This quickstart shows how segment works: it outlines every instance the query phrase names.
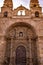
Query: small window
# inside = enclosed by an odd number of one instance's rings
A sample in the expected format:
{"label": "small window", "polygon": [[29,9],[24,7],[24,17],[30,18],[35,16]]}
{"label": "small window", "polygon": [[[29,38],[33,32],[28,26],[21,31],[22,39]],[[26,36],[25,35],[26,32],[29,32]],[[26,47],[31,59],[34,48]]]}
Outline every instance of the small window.
{"label": "small window", "polygon": [[19,32],[19,37],[23,37],[23,32]]}
{"label": "small window", "polygon": [[35,12],[35,17],[39,17],[39,12]]}
{"label": "small window", "polygon": [[4,12],[4,17],[7,17],[8,16],[8,12]]}

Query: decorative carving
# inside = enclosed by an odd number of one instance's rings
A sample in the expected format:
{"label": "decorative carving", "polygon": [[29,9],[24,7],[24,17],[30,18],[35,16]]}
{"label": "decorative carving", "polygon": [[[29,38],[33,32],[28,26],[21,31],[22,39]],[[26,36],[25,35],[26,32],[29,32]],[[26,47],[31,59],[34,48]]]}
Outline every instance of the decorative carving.
{"label": "decorative carving", "polygon": [[23,32],[19,32],[19,37],[23,37]]}
{"label": "decorative carving", "polygon": [[7,57],[7,60],[6,58],[3,64],[5,65],[9,65],[10,63],[10,57]]}
{"label": "decorative carving", "polygon": [[38,3],[38,0],[30,0],[31,3]]}
{"label": "decorative carving", "polygon": [[7,7],[13,8],[13,5],[12,0],[5,0],[4,2],[4,6]]}
{"label": "decorative carving", "polygon": [[[29,26],[29,27],[23,24],[22,25],[18,24],[14,27],[12,28],[14,29],[9,29],[9,30],[7,34],[8,37],[7,38],[6,53],[5,57],[6,55],[6,57],[10,57],[10,63],[14,65],[19,65],[18,64],[22,65],[20,64],[24,65],[29,64],[33,64],[33,65],[38,63],[37,52],[37,44],[36,43],[37,39],[36,41],[37,37],[34,30],[33,31],[32,27]],[[14,40],[14,36],[15,34],[16,38]],[[11,41],[10,39],[11,37]],[[34,59],[35,57],[35,61]],[[37,58],[37,62],[36,60]],[[12,37],[13,37],[13,38],[12,39]],[[22,45],[23,45],[23,46],[22,47]],[[17,64],[15,64],[15,63],[16,63]]]}

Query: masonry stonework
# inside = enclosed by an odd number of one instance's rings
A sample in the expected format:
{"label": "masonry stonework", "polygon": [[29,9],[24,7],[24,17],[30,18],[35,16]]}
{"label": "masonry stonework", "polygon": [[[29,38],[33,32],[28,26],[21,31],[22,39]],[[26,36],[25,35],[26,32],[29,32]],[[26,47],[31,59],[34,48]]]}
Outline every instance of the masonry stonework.
{"label": "masonry stonework", "polygon": [[[17,8],[13,10],[13,4],[12,0],[4,0],[4,3],[2,8],[1,6],[0,20],[0,65],[43,65],[43,18],[42,9],[39,4],[39,1],[37,0],[35,0],[35,3],[34,0],[30,0],[30,10],[26,8],[23,6],[22,5]],[[24,11],[25,14],[23,14]]]}

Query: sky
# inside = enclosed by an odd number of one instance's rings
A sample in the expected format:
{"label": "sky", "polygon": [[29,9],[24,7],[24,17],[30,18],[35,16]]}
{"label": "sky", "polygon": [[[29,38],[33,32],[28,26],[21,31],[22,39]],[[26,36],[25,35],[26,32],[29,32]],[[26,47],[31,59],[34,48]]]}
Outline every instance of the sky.
{"label": "sky", "polygon": [[[13,0],[13,8],[16,8],[21,5],[21,4],[27,8],[29,8],[30,0]],[[43,0],[39,0],[39,3],[42,8],[42,12],[43,10]],[[2,7],[4,2],[4,0],[0,0],[0,7]]]}

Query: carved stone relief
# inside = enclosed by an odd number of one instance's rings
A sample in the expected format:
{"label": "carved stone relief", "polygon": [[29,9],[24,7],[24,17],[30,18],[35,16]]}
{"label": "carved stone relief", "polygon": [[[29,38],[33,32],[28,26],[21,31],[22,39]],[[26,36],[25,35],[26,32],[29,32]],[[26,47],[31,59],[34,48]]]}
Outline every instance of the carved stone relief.
{"label": "carved stone relief", "polygon": [[[21,26],[16,26],[13,29],[9,31],[6,37],[7,37],[7,41],[6,41],[7,43],[6,43],[6,48],[7,50],[6,50],[6,54],[5,55],[7,59],[8,64],[11,64],[11,65],[34,65],[34,64],[36,65],[38,63],[38,58],[37,58],[37,45],[36,45],[36,37],[34,33],[31,28],[28,28],[28,27],[24,26],[21,27]],[[25,56],[25,58],[21,58]],[[19,49],[19,46],[20,46],[20,49]],[[23,49],[25,50],[23,51]],[[18,48],[18,50],[17,49]],[[25,59],[23,60],[23,59]],[[26,60],[24,61],[24,60]],[[22,63],[22,62],[24,62]],[[10,41],[10,42],[9,42]],[[25,48],[24,48],[25,47]],[[22,48],[23,48],[23,49]],[[19,50],[19,51],[18,51]],[[24,51],[25,51],[25,52]],[[19,55],[18,55],[19,54]],[[19,59],[18,58],[19,58]],[[23,60],[23,61],[22,61]],[[6,64],[7,64],[7,63]]]}

